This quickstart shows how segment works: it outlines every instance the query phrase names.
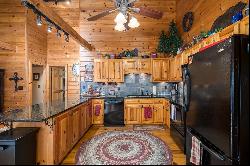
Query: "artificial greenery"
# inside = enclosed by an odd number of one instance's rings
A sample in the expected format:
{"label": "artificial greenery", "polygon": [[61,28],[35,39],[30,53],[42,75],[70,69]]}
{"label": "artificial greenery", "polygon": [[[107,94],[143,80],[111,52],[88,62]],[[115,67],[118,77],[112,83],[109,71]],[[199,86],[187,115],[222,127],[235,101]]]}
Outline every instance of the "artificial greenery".
{"label": "artificial greenery", "polygon": [[169,53],[173,55],[176,55],[178,50],[182,45],[183,42],[181,38],[178,33],[177,26],[176,28],[176,23],[172,21],[170,24],[169,32],[169,36],[168,41],[169,39],[169,44],[167,45],[168,49],[167,47]]}
{"label": "artificial greenery", "polygon": [[126,50],[119,54],[121,57],[134,57],[138,56],[138,49],[136,48],[133,50]]}
{"label": "artificial greenery", "polygon": [[166,45],[168,45],[168,41],[169,41],[167,36],[165,32],[163,31],[162,31],[159,39],[158,50],[159,53],[168,53],[168,49],[167,51],[168,46]]}
{"label": "artificial greenery", "polygon": [[176,28],[176,24],[173,20],[170,24],[169,29],[169,35],[168,37],[164,31],[162,31],[159,39],[158,52],[163,53],[165,53],[171,55],[176,55],[178,50],[182,45],[183,42],[181,38],[178,33],[177,26]]}

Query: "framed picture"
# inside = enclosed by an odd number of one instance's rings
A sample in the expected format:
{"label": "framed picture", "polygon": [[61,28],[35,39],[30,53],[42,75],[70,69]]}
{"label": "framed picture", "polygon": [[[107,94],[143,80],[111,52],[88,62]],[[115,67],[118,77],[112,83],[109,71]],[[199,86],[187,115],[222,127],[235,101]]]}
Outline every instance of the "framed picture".
{"label": "framed picture", "polygon": [[40,73],[33,73],[33,80],[35,81],[39,81],[40,77]]}

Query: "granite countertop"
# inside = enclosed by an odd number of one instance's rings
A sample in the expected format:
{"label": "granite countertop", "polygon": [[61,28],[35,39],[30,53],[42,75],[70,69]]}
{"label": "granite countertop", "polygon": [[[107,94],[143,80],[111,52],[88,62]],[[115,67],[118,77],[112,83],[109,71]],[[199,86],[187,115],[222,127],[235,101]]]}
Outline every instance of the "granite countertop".
{"label": "granite countertop", "polygon": [[68,110],[69,109],[79,105],[91,99],[95,99],[116,98],[122,98],[126,99],[141,98],[164,98],[170,100],[171,103],[176,104],[182,106],[181,102],[179,99],[174,101],[171,99],[171,96],[149,96],[129,96],[125,97],[119,96],[81,96],[80,99],[73,100],[69,100],[66,102],[60,102],[56,101],[51,104],[44,103],[38,104],[34,106],[28,106],[20,108],[11,108],[7,110],[4,110],[3,113],[0,113],[0,122],[40,122],[45,121],[58,115]]}
{"label": "granite countertop", "polygon": [[69,109],[88,101],[91,98],[80,98],[82,99],[73,100],[69,100],[66,102],[60,102],[56,101],[50,104],[44,103],[38,104],[34,106],[28,106],[20,108],[11,108],[7,110],[4,110],[3,113],[0,113],[0,122],[41,122],[51,118],[68,110]]}

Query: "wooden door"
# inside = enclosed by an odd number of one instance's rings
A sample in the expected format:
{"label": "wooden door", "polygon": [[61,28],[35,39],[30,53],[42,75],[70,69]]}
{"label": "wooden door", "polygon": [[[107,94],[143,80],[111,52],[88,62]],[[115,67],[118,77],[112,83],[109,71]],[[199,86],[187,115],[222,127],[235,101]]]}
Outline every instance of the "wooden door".
{"label": "wooden door", "polygon": [[168,59],[164,60],[162,60],[162,68],[161,81],[165,82],[169,80],[169,73],[170,67],[170,63]]}
{"label": "wooden door", "polygon": [[174,82],[175,80],[175,71],[176,73],[175,68],[175,60],[176,59],[172,58],[170,60],[170,68],[169,81]]}
{"label": "wooden door", "polygon": [[[142,107],[141,115],[142,119],[142,124],[152,124],[154,119],[153,118],[154,114],[153,116],[153,104],[143,104]],[[146,110],[149,108],[151,110],[150,113],[148,113],[146,112],[150,110]]]}
{"label": "wooden door", "polygon": [[153,59],[152,62],[152,81],[155,82],[161,82],[162,80],[162,60],[160,59]]}
{"label": "wooden door", "polygon": [[124,74],[137,73],[138,73],[138,60],[136,59],[127,59],[125,60],[124,61]]}
{"label": "wooden door", "polygon": [[165,117],[164,121],[167,127],[170,128],[170,105],[169,101],[166,100],[164,104],[164,115]]}
{"label": "wooden door", "polygon": [[80,115],[81,111],[79,106],[78,108],[76,108],[73,112],[73,138],[72,143],[74,146],[77,142],[79,138],[79,127]]}
{"label": "wooden door", "polygon": [[163,124],[164,122],[164,105],[162,104],[154,104],[153,109],[154,110],[153,113],[154,111],[153,116],[153,123],[156,124]]}
{"label": "wooden door", "polygon": [[141,124],[141,105],[139,104],[126,104],[125,107],[125,124],[129,125],[130,124]]}
{"label": "wooden door", "polygon": [[63,102],[65,98],[65,68],[63,67],[51,67],[50,70],[50,82],[51,90],[50,101],[52,102],[54,101]]}
{"label": "wooden door", "polygon": [[248,16],[244,18],[243,19],[240,23],[240,34],[250,35],[249,34],[249,16]]}
{"label": "wooden door", "polygon": [[94,82],[108,82],[109,75],[108,74],[109,70],[108,69],[108,60],[102,59],[95,59],[94,62]]}
{"label": "wooden door", "polygon": [[[103,124],[104,118],[104,100],[102,99],[94,99],[92,102],[92,110],[93,124]],[[97,108],[100,107],[100,110]]]}
{"label": "wooden door", "polygon": [[112,60],[109,60],[109,78],[108,82],[124,82],[123,64],[123,61],[121,60],[116,59]]}
{"label": "wooden door", "polygon": [[138,59],[139,71],[140,73],[144,73],[151,74],[152,72],[151,63],[151,59]]}
{"label": "wooden door", "polygon": [[182,74],[181,63],[182,59],[181,54],[180,54],[176,56],[175,59],[175,70],[176,68],[175,77],[175,81],[180,82],[182,81]]}
{"label": "wooden door", "polygon": [[55,137],[54,135],[55,153],[56,163],[59,163],[64,158],[67,153],[69,149],[68,143],[69,145],[68,138],[68,130],[69,132],[68,125],[68,113],[65,113],[59,116],[55,119],[55,133],[54,131]]}

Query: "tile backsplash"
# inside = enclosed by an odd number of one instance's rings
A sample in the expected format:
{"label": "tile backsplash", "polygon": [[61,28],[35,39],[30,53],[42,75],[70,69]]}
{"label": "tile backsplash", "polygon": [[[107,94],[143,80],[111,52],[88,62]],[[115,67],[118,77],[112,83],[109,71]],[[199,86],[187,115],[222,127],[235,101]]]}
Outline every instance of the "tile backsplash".
{"label": "tile backsplash", "polygon": [[170,91],[171,91],[174,85],[175,84],[169,83],[163,83],[165,82],[159,83],[154,83],[150,82],[151,78],[151,75],[145,74],[127,74],[129,75],[125,75],[124,82],[125,83],[107,83],[109,84],[101,83],[87,82],[81,81],[81,95],[85,96],[86,95],[103,95],[107,96],[112,95],[116,95],[121,97],[125,97],[129,95],[141,95],[141,91],[145,94],[149,94],[153,93],[153,86],[157,87],[156,88],[157,95],[170,95]]}

